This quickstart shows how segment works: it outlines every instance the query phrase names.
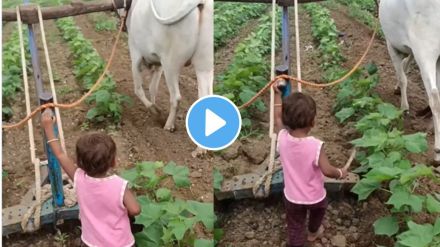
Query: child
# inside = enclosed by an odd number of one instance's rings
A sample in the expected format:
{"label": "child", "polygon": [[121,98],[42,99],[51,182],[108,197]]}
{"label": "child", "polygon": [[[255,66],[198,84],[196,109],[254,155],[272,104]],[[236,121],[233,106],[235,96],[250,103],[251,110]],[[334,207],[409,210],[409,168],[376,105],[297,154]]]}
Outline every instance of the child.
{"label": "child", "polygon": [[106,176],[109,169],[116,166],[116,146],[111,137],[105,134],[97,133],[87,134],[79,138],[76,144],[76,156],[77,166],[74,162],[67,154],[63,153],[59,143],[54,134],[52,113],[49,109],[44,111],[41,121],[49,144],[58,160],[66,173],[73,180],[79,207],[79,214],[81,222],[82,232],[81,240],[88,246],[105,247],[111,247],[134,246],[134,239],[130,229],[129,216],[134,216],[140,214],[141,209],[135,197],[127,187],[127,181],[116,175]]}
{"label": "child", "polygon": [[315,123],[316,109],[316,103],[311,97],[302,93],[294,93],[288,96],[281,102],[281,94],[275,83],[274,89],[275,93],[275,118],[276,128],[280,130],[278,134],[278,147],[281,163],[283,167],[284,177],[284,197],[286,212],[288,240],[288,247],[295,247],[304,246],[306,238],[304,231],[307,212],[309,211],[308,233],[307,238],[308,241],[314,241],[322,234],[324,230],[321,224],[324,217],[327,205],[326,196],[326,191],[324,187],[324,176],[335,178],[344,178],[348,171],[331,166],[323,148],[323,142],[315,137],[308,135]]}

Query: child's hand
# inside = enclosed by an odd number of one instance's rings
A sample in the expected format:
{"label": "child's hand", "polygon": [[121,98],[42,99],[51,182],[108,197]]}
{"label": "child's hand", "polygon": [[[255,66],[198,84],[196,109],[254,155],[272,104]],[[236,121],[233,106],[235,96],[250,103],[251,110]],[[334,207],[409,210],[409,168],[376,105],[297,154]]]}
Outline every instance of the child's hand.
{"label": "child's hand", "polygon": [[345,178],[346,176],[347,178],[348,172],[346,168],[341,168],[343,169],[340,169],[342,173],[342,176],[339,178],[341,179]]}
{"label": "child's hand", "polygon": [[275,94],[277,95],[281,95],[282,93],[278,87],[279,85],[279,81],[281,80],[279,80],[275,82],[272,86],[273,89]]}
{"label": "child's hand", "polygon": [[53,114],[51,109],[46,109],[43,113],[41,117],[41,123],[43,127],[43,128],[47,129],[46,128],[52,127],[53,124],[55,119],[54,120]]}

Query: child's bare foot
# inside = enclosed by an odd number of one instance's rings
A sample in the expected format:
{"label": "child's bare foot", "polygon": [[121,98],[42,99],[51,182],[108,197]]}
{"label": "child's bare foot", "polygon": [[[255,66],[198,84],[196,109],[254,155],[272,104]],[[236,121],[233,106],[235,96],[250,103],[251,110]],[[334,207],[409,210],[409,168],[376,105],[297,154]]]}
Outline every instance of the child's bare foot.
{"label": "child's bare foot", "polygon": [[324,227],[321,225],[317,231],[318,232],[313,233],[309,232],[307,238],[308,241],[312,242],[314,241],[323,234],[324,230]]}

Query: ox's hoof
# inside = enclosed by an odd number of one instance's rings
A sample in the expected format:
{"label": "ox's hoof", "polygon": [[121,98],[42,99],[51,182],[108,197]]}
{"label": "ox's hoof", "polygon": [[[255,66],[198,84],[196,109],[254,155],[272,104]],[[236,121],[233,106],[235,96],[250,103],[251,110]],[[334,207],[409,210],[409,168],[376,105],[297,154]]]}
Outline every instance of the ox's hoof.
{"label": "ox's hoof", "polygon": [[403,110],[403,116],[405,117],[409,117],[410,115],[410,111],[408,110]]}
{"label": "ox's hoof", "polygon": [[167,124],[164,128],[164,130],[171,132],[171,133],[175,132],[175,126],[167,126]]}
{"label": "ox's hoof", "polygon": [[191,154],[193,158],[201,157],[207,154],[207,150],[203,149],[204,148],[197,147],[196,150],[194,150]]}

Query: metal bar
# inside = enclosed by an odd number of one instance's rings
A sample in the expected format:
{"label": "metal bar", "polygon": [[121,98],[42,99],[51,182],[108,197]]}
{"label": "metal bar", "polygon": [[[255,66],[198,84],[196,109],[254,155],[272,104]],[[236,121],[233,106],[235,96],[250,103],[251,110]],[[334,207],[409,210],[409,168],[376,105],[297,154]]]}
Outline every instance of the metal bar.
{"label": "metal bar", "polygon": [[[22,232],[21,223],[23,216],[31,206],[35,204],[35,199],[34,195],[35,189],[34,187],[28,190],[28,191],[21,201],[20,204],[5,208],[2,209],[2,235],[6,236],[10,234],[18,232]],[[53,199],[50,199],[43,203],[41,210],[41,218],[40,223],[43,224],[55,223],[57,219],[77,219],[79,211],[78,204],[70,208],[62,207],[58,208],[54,208],[53,203]],[[45,179],[43,178],[47,176],[47,162],[44,161],[39,163],[41,164],[40,170],[42,174],[41,178],[42,184]],[[29,220],[33,221],[35,219],[32,218]]]}
{"label": "metal bar", "polygon": [[[62,172],[59,163],[52,150],[47,142],[47,138],[48,137],[44,136],[45,148],[48,159],[49,176],[49,180],[51,185],[52,195],[54,202],[57,207],[60,207],[64,205],[64,196],[62,176]],[[53,129],[54,127],[55,136],[59,137],[58,136],[58,128],[56,124],[54,124]]]}
{"label": "metal bar", "polygon": [[[30,205],[18,205],[6,208],[2,210],[3,221],[2,222],[2,236],[7,236],[7,235],[23,231],[21,227],[21,222],[23,215],[29,208]],[[51,223],[56,222],[56,219],[61,219],[65,220],[74,219],[78,219],[79,211],[78,204],[73,207],[69,208],[63,207],[58,209],[55,217],[55,211],[53,207],[53,202],[51,198],[42,205],[41,217],[40,222],[42,225]],[[32,221],[35,219],[31,218],[30,220]]]}
{"label": "metal bar", "polygon": [[[39,65],[40,63],[37,49],[34,37],[35,37],[34,33],[33,26],[32,24],[28,24],[28,26],[29,48],[31,56],[33,73],[36,88],[37,92],[37,96],[41,95],[43,92],[42,82],[40,66]],[[37,102],[39,105],[39,100]]]}
{"label": "metal bar", "polygon": [[[248,173],[250,174],[238,175],[233,177],[232,179],[226,180],[223,182],[221,190],[215,192],[215,197],[217,200],[232,199],[237,199],[254,198],[253,189],[254,184],[261,178],[261,174],[255,173]],[[330,192],[334,192],[341,191],[345,187],[353,185],[359,181],[359,176],[353,173],[349,173],[347,177],[342,180],[338,180],[330,178],[325,177],[325,188]],[[274,173],[272,177],[270,193],[278,193],[282,192],[284,187],[283,174],[282,170]],[[261,192],[263,188],[261,186],[260,190]]]}
{"label": "metal bar", "polygon": [[284,65],[288,68],[288,72],[292,71],[291,70],[290,63],[290,46],[289,23],[289,19],[288,6],[283,6],[282,25],[282,45],[283,61]]}
{"label": "metal bar", "polygon": [[[43,138],[45,145],[45,149],[48,160],[49,175],[49,179],[51,184],[54,201],[56,206],[62,206],[64,203],[63,186],[60,166],[57,160],[53,154],[51,149],[47,143],[47,139],[43,131]],[[39,56],[35,40],[35,35],[32,24],[28,24],[29,40],[29,47],[31,56],[32,64],[34,75],[36,91],[38,102],[38,104],[42,104],[47,103],[52,101],[52,95],[44,91],[41,73],[40,66]],[[57,125],[54,125],[54,130],[57,137],[58,134]],[[30,0],[24,0],[24,4],[28,4]]]}

